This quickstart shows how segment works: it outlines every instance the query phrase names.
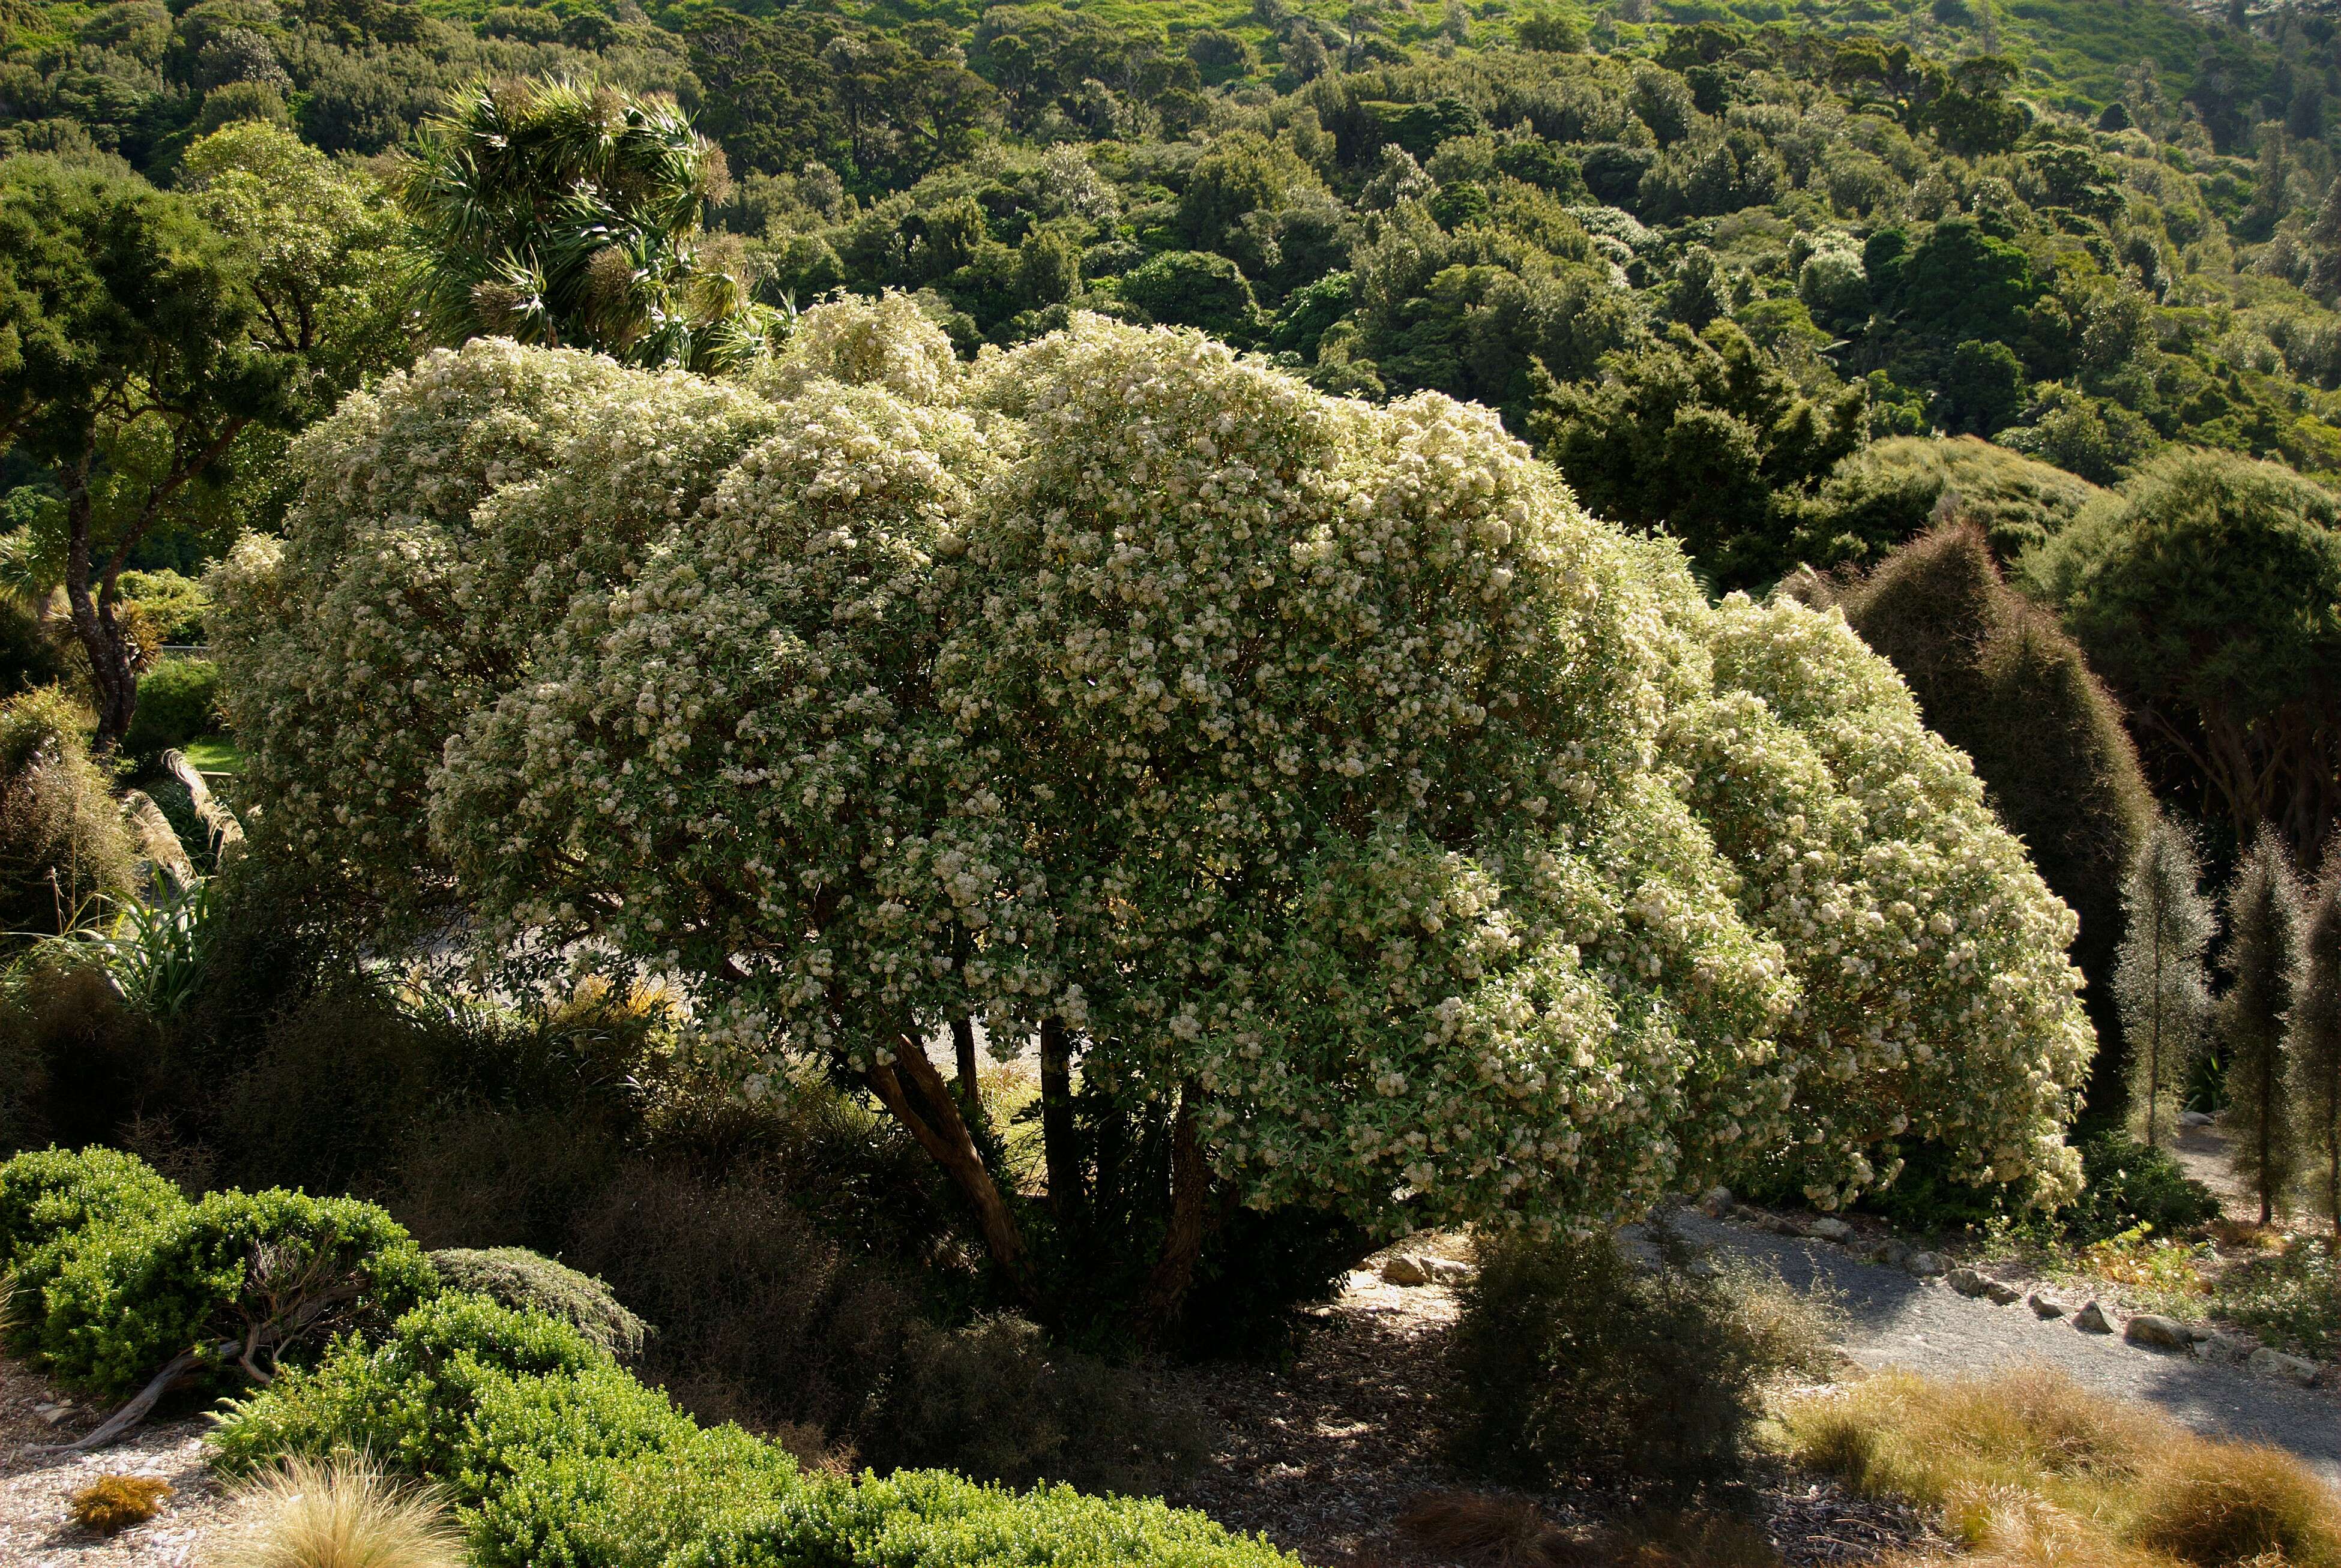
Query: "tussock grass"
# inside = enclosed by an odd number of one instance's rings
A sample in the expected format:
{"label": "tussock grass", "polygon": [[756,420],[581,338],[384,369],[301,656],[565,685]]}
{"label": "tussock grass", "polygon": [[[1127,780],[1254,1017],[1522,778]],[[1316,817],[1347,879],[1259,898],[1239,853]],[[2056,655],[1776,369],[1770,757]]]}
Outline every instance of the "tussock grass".
{"label": "tussock grass", "polygon": [[209,1558],[210,1568],[464,1568],[462,1541],[440,1499],[427,1491],[393,1484],[371,1463],[344,1455],[322,1462],[295,1458],[241,1483],[234,1492],[233,1523],[215,1539]]}
{"label": "tussock grass", "polygon": [[1857,1491],[1938,1508],[1975,1568],[2341,1568],[2341,1502],[2291,1455],[2267,1446],[2203,1440],[2147,1409],[2097,1396],[2052,1371],[2037,1369],[1945,1383],[1906,1374],[1882,1374],[1852,1388],[1799,1399],[1781,1415],[1790,1454],[1800,1464],[1838,1476]]}

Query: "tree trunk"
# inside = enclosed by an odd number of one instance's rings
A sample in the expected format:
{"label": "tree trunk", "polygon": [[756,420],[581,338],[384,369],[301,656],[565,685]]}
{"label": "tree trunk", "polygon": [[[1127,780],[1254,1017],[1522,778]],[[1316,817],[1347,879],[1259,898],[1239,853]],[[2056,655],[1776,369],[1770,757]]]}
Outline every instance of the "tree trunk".
{"label": "tree trunk", "polygon": [[867,1079],[888,1109],[950,1176],[973,1207],[989,1252],[1021,1302],[1038,1315],[1045,1310],[1015,1219],[944,1082],[927,1059],[922,1043],[906,1037],[899,1043],[894,1064],[872,1066]]}
{"label": "tree trunk", "polygon": [[1070,1235],[1081,1209],[1081,1178],[1076,1157],[1072,1120],[1070,1037],[1061,1019],[1051,1017],[1042,1020],[1040,1031],[1040,1081],[1045,1162],[1050,1201],[1061,1229]]}
{"label": "tree trunk", "polygon": [[963,1113],[972,1125],[981,1119],[981,1088],[978,1080],[978,1060],[972,1021],[966,1017],[952,1020],[951,1030],[954,1043],[957,1086]]}
{"label": "tree trunk", "polygon": [[1205,1240],[1206,1201],[1210,1172],[1201,1152],[1196,1110],[1197,1088],[1190,1083],[1182,1087],[1172,1130],[1171,1213],[1160,1255],[1151,1272],[1134,1329],[1141,1344],[1158,1345],[1177,1324]]}
{"label": "tree trunk", "polygon": [[136,704],[136,678],[129,648],[114,616],[114,583],[110,571],[93,593],[90,501],[85,491],[72,495],[68,501],[69,544],[65,582],[72,626],[89,660],[98,700],[95,749],[101,754],[112,751],[127,732]]}

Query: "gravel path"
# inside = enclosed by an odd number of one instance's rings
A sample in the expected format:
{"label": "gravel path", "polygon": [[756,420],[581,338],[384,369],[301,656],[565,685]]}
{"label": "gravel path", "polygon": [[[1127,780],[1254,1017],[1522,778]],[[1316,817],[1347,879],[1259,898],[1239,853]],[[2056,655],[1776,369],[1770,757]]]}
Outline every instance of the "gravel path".
{"label": "gravel path", "polygon": [[1900,1270],[1866,1263],[1835,1245],[1758,1231],[1686,1210],[1673,1216],[1682,1235],[1698,1243],[1771,1264],[1792,1287],[1821,1283],[1836,1293],[1852,1322],[1843,1348],[1853,1360],[1873,1369],[1896,1366],[1935,1376],[1959,1376],[2026,1364],[2047,1364],[2097,1392],[2149,1404],[2199,1434],[2264,1441],[2290,1450],[2341,1487],[2341,1400],[2330,1390],[2300,1388],[2244,1371],[2127,1344],[2117,1335],[2082,1334],[2067,1320],[2040,1320],[2023,1304],[2004,1306],[1957,1294],[1939,1280],[1922,1281]]}
{"label": "gravel path", "polygon": [[[30,1451],[29,1444],[55,1443],[88,1428],[100,1413],[81,1405],[60,1407],[49,1387],[11,1362],[0,1358],[0,1564],[9,1568],[201,1568],[200,1549],[222,1514],[223,1503],[201,1445],[209,1424],[199,1418],[170,1422],[142,1430],[116,1447],[95,1454],[44,1454]],[[159,1477],[174,1488],[156,1518],[108,1538],[75,1525],[67,1514],[72,1494],[108,1474]]]}

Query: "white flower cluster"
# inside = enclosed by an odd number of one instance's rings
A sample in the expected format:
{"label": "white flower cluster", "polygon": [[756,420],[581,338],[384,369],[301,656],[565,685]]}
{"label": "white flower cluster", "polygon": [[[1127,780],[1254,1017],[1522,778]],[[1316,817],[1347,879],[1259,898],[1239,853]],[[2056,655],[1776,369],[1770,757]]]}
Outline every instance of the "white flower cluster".
{"label": "white flower cluster", "polygon": [[579,942],[702,978],[709,1046],[750,1081],[792,1053],[877,1060],[955,1016],[985,1016],[1003,1041],[1055,1015],[1081,1031],[1085,1072],[1140,1095],[1197,1094],[1215,1164],[1258,1202],[1330,1201],[1357,1214],[1571,1224],[1784,1161],[1825,1204],[1888,1175],[1898,1136],[1944,1138],[1978,1175],[2058,1189],[2071,1176],[2059,1135],[2089,1048],[2063,949],[2071,922],[1989,814],[1965,760],[1924,730],[1899,680],[1832,616],[1701,600],[1678,557],[1595,521],[1486,412],[1428,395],[1383,410],[1330,398],[1200,338],[1095,321],[965,368],[906,300],[817,306],[801,323],[789,366],[750,392],[626,372],[574,354],[475,344],[354,403],[305,442],[307,489],[284,550],[248,543],[224,574],[237,717],[273,832],[382,888],[421,878],[471,900],[491,941]]}

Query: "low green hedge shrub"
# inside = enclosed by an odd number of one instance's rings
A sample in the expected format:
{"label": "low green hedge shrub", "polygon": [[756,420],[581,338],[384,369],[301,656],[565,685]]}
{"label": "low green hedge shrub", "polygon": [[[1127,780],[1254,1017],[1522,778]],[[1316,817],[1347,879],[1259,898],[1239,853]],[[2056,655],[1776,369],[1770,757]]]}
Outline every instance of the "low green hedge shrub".
{"label": "low green hedge shrub", "polygon": [[177,1187],[134,1156],[95,1146],[79,1151],[56,1148],[26,1152],[0,1164],[0,1273],[10,1276],[6,1313],[0,1315],[0,1340],[19,1354],[37,1354],[46,1292],[76,1253],[94,1237],[135,1232],[175,1221],[192,1207]]}
{"label": "low green hedge shrub", "polygon": [[314,1305],[296,1325],[279,1315],[276,1325],[290,1336],[263,1345],[270,1360],[317,1351],[334,1330],[386,1326],[398,1314],[439,1288],[425,1255],[385,1210],[354,1199],[313,1197],[279,1189],[255,1194],[217,1192],[180,1211],[88,1226],[64,1255],[20,1333],[29,1336],[35,1363],[63,1383],[103,1396],[135,1390],[178,1354],[201,1344],[244,1338],[254,1323],[267,1320],[295,1295]]}
{"label": "low green hedge shrub", "polygon": [[936,1471],[902,1471],[883,1479],[866,1474],[856,1482],[817,1477],[797,1497],[758,1520],[720,1525],[672,1559],[672,1568],[1114,1568],[1122,1563],[1170,1568],[1284,1568],[1291,1560],[1260,1539],[1234,1534],[1200,1513],[1172,1508],[1159,1501],[1096,1496],[1060,1484],[1021,1493]]}
{"label": "low green hedge shrub", "polygon": [[523,1247],[445,1248],[427,1255],[443,1284],[451,1290],[485,1296],[507,1307],[537,1310],[572,1325],[601,1349],[623,1362],[639,1356],[649,1331],[643,1321],[622,1304],[603,1281]]}
{"label": "low green hedge shrub", "polygon": [[99,1146],[79,1151],[55,1147],[25,1153],[0,1164],[0,1269],[16,1265],[19,1259],[90,1225],[174,1215],[189,1206],[176,1186],[134,1156]]}
{"label": "low green hedge shrub", "polygon": [[807,1480],[786,1452],[732,1425],[706,1429],[627,1371],[575,1323],[443,1286],[431,1261],[383,1210],[364,1203],[284,1192],[216,1193],[192,1206],[129,1156],[51,1151],[0,1165],[0,1221],[13,1246],[31,1238],[63,1260],[26,1319],[40,1363],[63,1379],[104,1394],[133,1387],[172,1356],[267,1311],[266,1293],[295,1277],[327,1286],[333,1339],[316,1355],[287,1355],[265,1387],[229,1404],[211,1439],[221,1469],[245,1473],[282,1457],[356,1452],[442,1486],[460,1509],[474,1568],[953,1568],[1013,1563],[1033,1568],[1284,1568],[1292,1562],[1262,1541],[1234,1535],[1202,1515],[1154,1502],[1084,1494],[1062,1484],[1022,1493],[934,1471]]}
{"label": "low green hedge shrub", "polygon": [[1001,1563],[1073,1568],[1115,1563],[1250,1568],[1290,1562],[1264,1543],[1232,1535],[1202,1516],[1152,1503],[1085,1495],[1062,1485],[1022,1494],[937,1472],[899,1472],[888,1480],[803,1479],[787,1454],[732,1426],[705,1429],[617,1365],[578,1329],[547,1315],[452,1292],[409,1312],[377,1346],[347,1337],[314,1369],[294,1371],[231,1407],[213,1438],[224,1468],[244,1471],[283,1456],[355,1449],[444,1486],[460,1506],[476,1568],[920,1568]]}

